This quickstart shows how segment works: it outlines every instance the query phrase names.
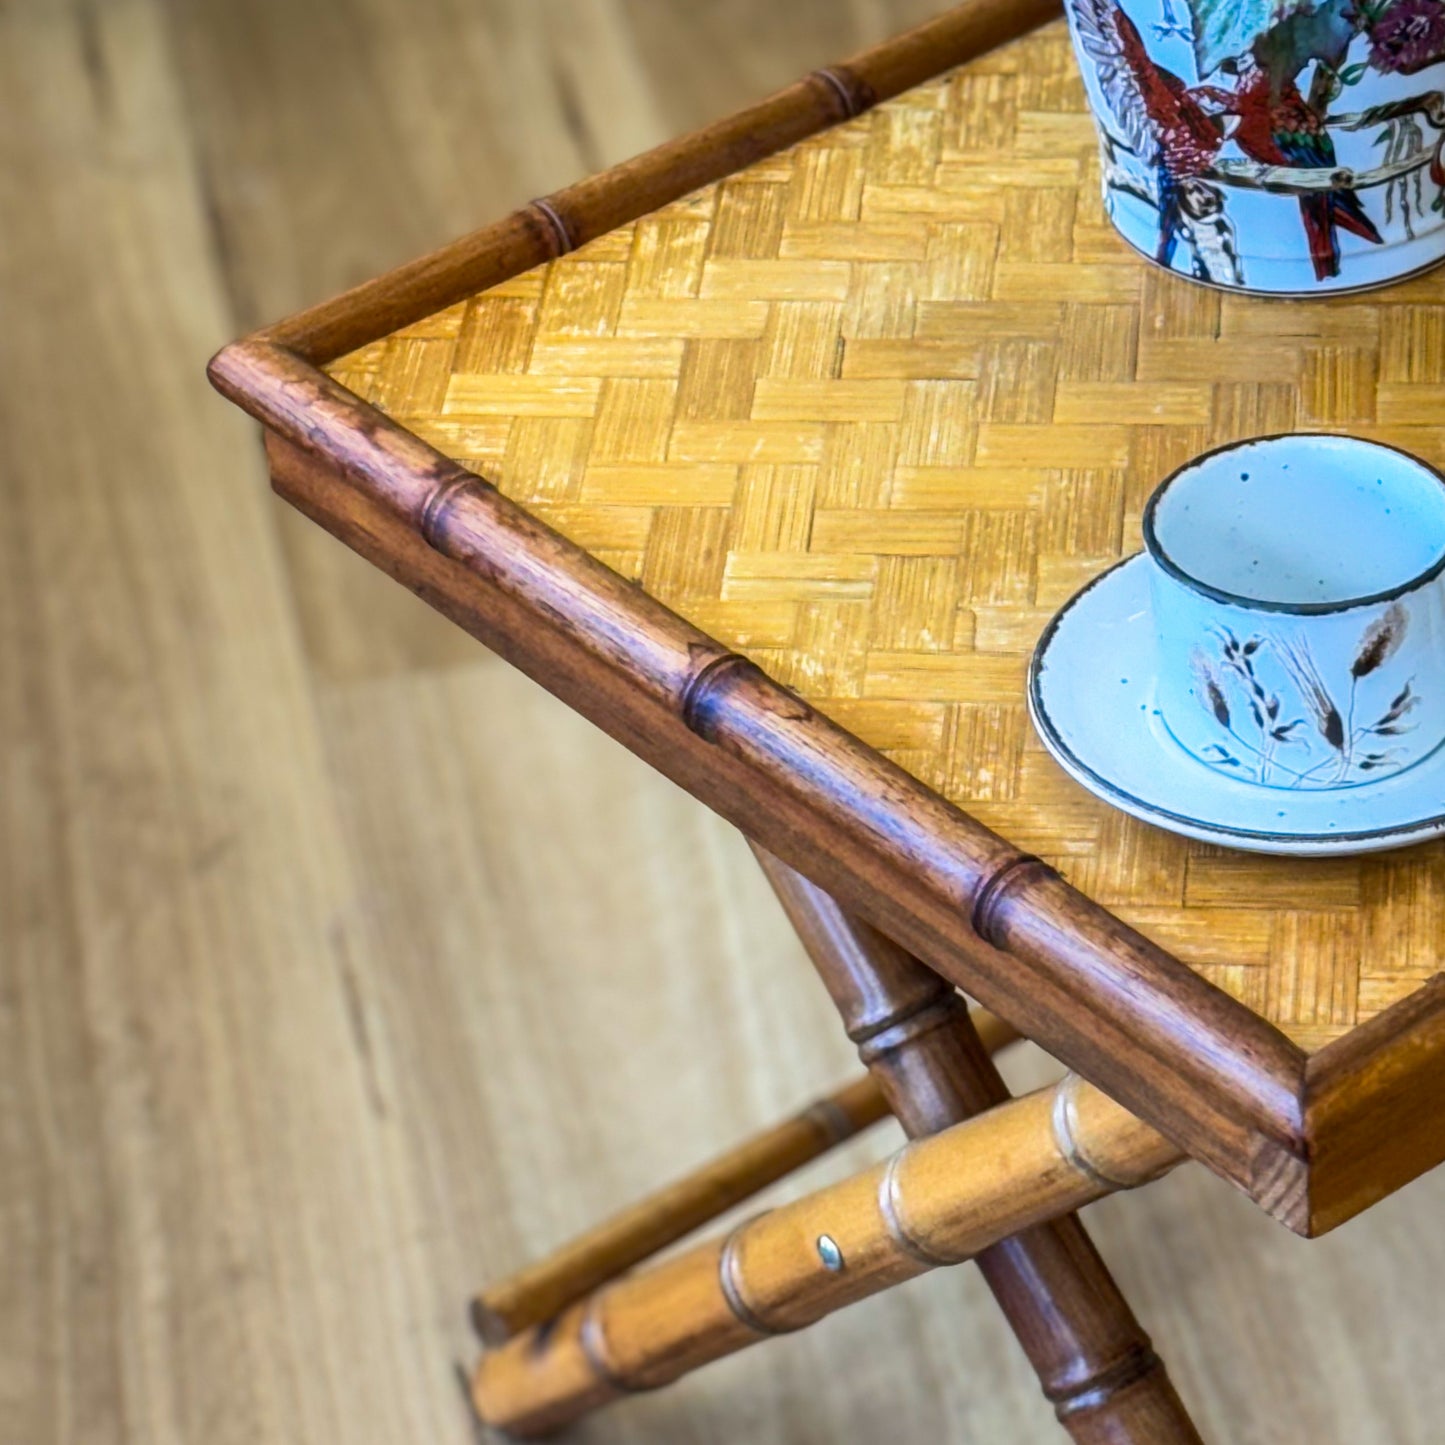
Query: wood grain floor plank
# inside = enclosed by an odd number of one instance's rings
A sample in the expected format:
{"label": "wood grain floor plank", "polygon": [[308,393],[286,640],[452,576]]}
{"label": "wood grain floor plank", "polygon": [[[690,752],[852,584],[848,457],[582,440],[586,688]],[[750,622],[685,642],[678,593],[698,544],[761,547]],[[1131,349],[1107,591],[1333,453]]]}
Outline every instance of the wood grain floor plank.
{"label": "wood grain floor plank", "polygon": [[365,1418],[392,1438],[433,1428],[448,1404],[384,1381],[375,1369],[405,1326],[386,1253],[362,1277],[372,1308],[350,1329],[350,1304],[319,1282],[345,1277],[379,1231],[404,1234],[408,1222],[375,1185],[377,1154],[334,960],[354,912],[355,885],[348,871],[253,437],[208,396],[198,364],[234,325],[213,261],[161,19],[147,0],[105,6],[29,4],[4,10],[0,58],[10,123],[37,141],[4,176],[0,311],[6,316],[3,459],[11,546],[26,558],[6,595],[26,730],[6,767],[29,765],[4,868],[20,895],[18,917],[46,947],[0,951],[18,1009],[27,1098],[45,1147],[22,1157],[42,1170],[40,1246],[26,1254],[36,1283],[18,1296],[43,1313],[29,1348],[40,1415],[7,1439],[157,1441],[345,1438]]}
{"label": "wood grain floor plank", "polygon": [[[401,8],[385,0],[199,0],[167,0],[207,204],[241,328],[257,326],[348,287],[572,181],[742,105],[937,9],[932,0],[852,0],[851,5],[695,5],[617,0],[412,0]],[[326,545],[310,526],[286,516],[281,528],[310,656],[332,676],[359,676],[469,661],[471,644],[352,557]],[[447,65],[449,83],[435,83],[437,64]]]}
{"label": "wood grain floor plank", "polygon": [[[408,1255],[407,1272],[446,1302],[460,1280],[505,1272],[808,1097],[820,1080],[847,1076],[850,1051],[741,839],[520,677],[482,664],[396,679],[367,679],[327,686],[324,714],[336,778],[371,781],[344,791],[347,831],[368,881],[369,956],[389,962],[353,983],[375,1065],[375,1105],[392,1189],[417,1195],[427,1234]],[[904,1389],[920,1403],[905,1439],[939,1439],[951,1429],[987,1431],[1002,1416],[1047,1430],[1048,1411],[976,1278],[960,1271],[940,1290],[910,1292],[797,1341],[751,1377],[724,1368],[589,1424],[584,1439],[817,1441],[878,1438]],[[897,1135],[890,1130],[790,1183],[783,1198],[879,1155]],[[913,1346],[906,1381],[871,1348],[880,1328]],[[850,1390],[820,1398],[815,1383],[836,1371],[838,1350],[847,1352]],[[412,1367],[435,1372],[450,1340],[432,1323],[432,1359]],[[966,1389],[973,1369],[986,1369],[994,1385],[982,1396]],[[970,1364],[950,1379],[954,1347]],[[542,789],[517,780],[546,775]]]}
{"label": "wood grain floor plank", "polygon": [[[482,6],[423,0],[400,7],[382,0],[244,0],[235,4],[168,0],[170,24],[198,164],[239,329],[252,327],[351,286],[585,171],[589,144],[559,92],[555,31],[531,0],[502,0]],[[279,522],[310,657],[327,673],[353,676],[470,661],[472,644],[365,566],[323,541],[310,526],[289,515]],[[457,81],[439,87],[427,70],[442,55],[457,69]]]}

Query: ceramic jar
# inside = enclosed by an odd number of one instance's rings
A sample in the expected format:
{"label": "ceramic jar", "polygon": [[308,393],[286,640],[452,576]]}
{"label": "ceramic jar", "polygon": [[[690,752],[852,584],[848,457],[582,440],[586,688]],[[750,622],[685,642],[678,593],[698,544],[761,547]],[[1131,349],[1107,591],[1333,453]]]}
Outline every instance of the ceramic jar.
{"label": "ceramic jar", "polygon": [[1144,532],[1158,651],[1155,703],[1173,739],[1202,764],[1240,780],[1276,789],[1338,789],[1384,779],[1421,761],[1445,740],[1445,480],[1418,459],[1392,448],[1345,437],[1306,434],[1247,441],[1206,453],[1163,482],[1145,507]]}
{"label": "ceramic jar", "polygon": [[1226,288],[1290,296],[1362,288],[1399,279],[1445,259],[1445,163],[1445,0],[1122,0],[1065,0],[1075,46],[1100,136],[1105,204],[1117,229],[1134,248],[1178,273]]}

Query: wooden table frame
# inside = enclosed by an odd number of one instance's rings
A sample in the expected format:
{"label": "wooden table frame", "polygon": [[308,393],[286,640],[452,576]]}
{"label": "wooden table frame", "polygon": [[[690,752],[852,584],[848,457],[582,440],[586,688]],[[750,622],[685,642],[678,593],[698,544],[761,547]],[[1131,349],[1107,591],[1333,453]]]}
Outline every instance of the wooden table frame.
{"label": "wooden table frame", "polygon": [[273,485],[284,498],[743,830],[757,844],[1060,1060],[1183,1152],[1231,1181],[1292,1230],[1311,1237],[1334,1227],[1445,1159],[1445,1112],[1433,1106],[1445,1084],[1445,985],[1439,976],[1382,1014],[1311,1056],[1258,1015],[810,707],[805,701],[626,581],[324,374],[325,363],[489,286],[502,282],[895,95],[1057,16],[1057,0],[973,0],[910,33],[808,78],[747,111],[550,196],[446,248],[227,347],[210,364],[214,386],[264,424]]}

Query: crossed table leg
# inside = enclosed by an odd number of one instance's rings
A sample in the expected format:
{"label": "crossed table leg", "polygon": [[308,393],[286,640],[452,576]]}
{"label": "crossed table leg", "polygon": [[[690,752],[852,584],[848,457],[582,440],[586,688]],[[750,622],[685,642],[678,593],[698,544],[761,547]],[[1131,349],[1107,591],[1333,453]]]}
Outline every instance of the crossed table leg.
{"label": "crossed table leg", "polygon": [[[1162,1365],[1073,1210],[1109,1192],[1148,1182],[1180,1160],[1174,1145],[1072,1075],[1053,1088],[1012,1101],[961,999],[944,980],[773,857],[759,850],[759,858],[869,1068],[869,1077],[604,1227],[580,1243],[484,1293],[475,1312],[485,1340],[497,1346],[482,1358],[472,1388],[482,1420],[515,1434],[542,1434],[628,1393],[668,1383],[698,1366],[944,1264],[975,1258],[1071,1438],[1080,1445],[1187,1445],[1200,1440]],[[614,1275],[891,1109],[912,1141],[888,1162],[768,1213],[658,1265],[616,1279]],[[1010,1031],[989,1020],[992,1042],[1004,1042]]]}

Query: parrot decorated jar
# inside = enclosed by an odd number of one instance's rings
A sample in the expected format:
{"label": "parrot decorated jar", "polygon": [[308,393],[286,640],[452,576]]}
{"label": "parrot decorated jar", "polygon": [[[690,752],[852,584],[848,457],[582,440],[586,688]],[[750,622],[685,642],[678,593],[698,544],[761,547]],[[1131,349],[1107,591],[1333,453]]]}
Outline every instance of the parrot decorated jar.
{"label": "parrot decorated jar", "polygon": [[1166,268],[1205,283],[1246,291],[1293,296],[1385,285],[1445,259],[1445,0],[1065,0],[1072,35],[1100,137],[1105,205],[1115,226],[1131,245]]}

